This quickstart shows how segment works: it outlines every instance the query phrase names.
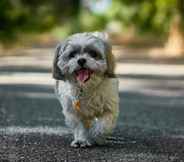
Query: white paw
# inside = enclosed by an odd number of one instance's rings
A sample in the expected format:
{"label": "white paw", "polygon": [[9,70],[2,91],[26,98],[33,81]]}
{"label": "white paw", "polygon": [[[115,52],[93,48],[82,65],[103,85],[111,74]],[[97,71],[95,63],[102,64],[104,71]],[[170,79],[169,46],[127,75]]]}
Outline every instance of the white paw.
{"label": "white paw", "polygon": [[89,147],[93,145],[87,140],[73,140],[71,144],[71,147],[76,147],[74,148],[81,147]]}

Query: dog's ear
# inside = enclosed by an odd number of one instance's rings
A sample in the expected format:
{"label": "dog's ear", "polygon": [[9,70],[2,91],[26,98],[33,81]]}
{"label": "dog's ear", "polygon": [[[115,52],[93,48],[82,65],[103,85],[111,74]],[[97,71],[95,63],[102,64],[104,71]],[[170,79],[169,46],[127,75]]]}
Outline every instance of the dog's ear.
{"label": "dog's ear", "polygon": [[61,74],[61,72],[58,66],[57,66],[59,55],[60,57],[60,51],[62,47],[62,45],[60,44],[58,45],[57,46],[55,52],[54,61],[53,62],[53,66],[52,70],[53,78],[57,80],[64,80],[65,78],[63,74]]}
{"label": "dog's ear", "polygon": [[111,49],[110,49],[108,50],[107,51],[106,59],[107,61],[107,70],[105,74],[107,76],[110,78],[112,78],[116,77],[115,72],[114,74],[115,66],[115,59]]}
{"label": "dog's ear", "polygon": [[112,52],[112,48],[111,44],[109,40],[108,34],[104,32],[94,32],[91,34],[101,39],[102,40],[103,40],[105,48],[106,57],[107,63],[107,70],[105,74],[108,77],[112,77],[110,78],[116,77],[115,72],[114,74],[115,66],[115,60],[114,56]]}
{"label": "dog's ear", "polygon": [[109,38],[108,34],[105,32],[92,32],[92,35],[101,39],[106,42],[108,42]]}

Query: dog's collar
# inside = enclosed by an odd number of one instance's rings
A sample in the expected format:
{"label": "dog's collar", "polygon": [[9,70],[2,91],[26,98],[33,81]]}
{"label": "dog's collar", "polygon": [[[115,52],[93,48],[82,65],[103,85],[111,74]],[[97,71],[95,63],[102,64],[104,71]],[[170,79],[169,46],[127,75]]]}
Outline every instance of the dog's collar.
{"label": "dog's collar", "polygon": [[88,98],[89,102],[90,100],[90,98],[94,96],[96,89],[98,89],[103,82],[105,78],[101,76],[95,75],[93,75],[89,81],[84,85],[82,86],[78,86],[77,89],[76,93],[72,100],[73,100],[73,107],[78,111],[80,111],[80,105],[81,107],[80,101],[86,98]]}

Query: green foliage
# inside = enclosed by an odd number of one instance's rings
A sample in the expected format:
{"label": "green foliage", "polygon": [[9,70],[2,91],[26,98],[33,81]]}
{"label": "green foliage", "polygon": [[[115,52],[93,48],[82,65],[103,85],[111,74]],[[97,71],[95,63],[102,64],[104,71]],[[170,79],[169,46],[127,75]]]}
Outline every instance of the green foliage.
{"label": "green foliage", "polygon": [[52,28],[56,25],[72,20],[78,13],[77,13],[79,9],[79,0],[52,0],[54,1],[46,0],[1,0],[0,3],[0,39],[3,40],[15,38],[19,33],[26,32],[32,33],[37,32],[43,32],[48,30]]}
{"label": "green foliage", "polygon": [[[123,29],[125,31],[133,26],[138,33],[156,33],[163,34],[167,33],[172,19],[175,14],[179,14],[184,17],[184,0],[112,0],[111,6],[103,13],[95,13],[85,8],[80,5],[82,1],[78,0],[10,0],[0,0],[0,40],[16,38],[19,33],[24,33],[28,32],[30,33],[47,31],[54,28],[53,33],[58,36],[60,35],[63,36],[76,32],[85,31],[102,30],[107,27],[112,22],[117,22]],[[55,28],[56,26],[60,26],[59,28]]]}
{"label": "green foliage", "polygon": [[[103,27],[105,27],[109,22],[116,21],[121,23],[123,28],[129,28],[130,26],[134,26],[137,31],[137,32],[142,33],[150,33],[148,32],[163,34],[167,32],[168,32],[169,26],[172,19],[176,12],[177,8],[177,1],[181,1],[179,0],[127,0],[115,0],[117,1],[112,1],[112,5],[111,6],[105,13],[101,14],[98,15],[91,12],[92,13],[85,14],[82,18],[84,22],[86,18],[85,26],[84,24],[85,29],[90,29],[88,28],[97,29]],[[101,22],[101,20],[102,16],[103,18]],[[183,12],[184,14],[184,9]]]}
{"label": "green foliage", "polygon": [[101,15],[93,14],[95,15],[90,14],[89,12],[83,11],[83,12],[80,17],[80,21],[81,31],[87,31],[102,30],[104,28],[105,28],[106,25],[108,20],[107,19],[105,16]]}

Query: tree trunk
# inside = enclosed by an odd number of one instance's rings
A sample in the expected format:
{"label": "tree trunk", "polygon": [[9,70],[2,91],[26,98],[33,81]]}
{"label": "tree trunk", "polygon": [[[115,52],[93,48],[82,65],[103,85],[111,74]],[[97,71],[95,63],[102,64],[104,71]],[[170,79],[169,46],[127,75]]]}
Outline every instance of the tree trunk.
{"label": "tree trunk", "polygon": [[184,0],[177,0],[175,14],[175,16],[172,22],[171,23],[169,35],[168,40],[165,47],[166,52],[171,56],[184,56],[184,22],[183,24],[184,16]]}

